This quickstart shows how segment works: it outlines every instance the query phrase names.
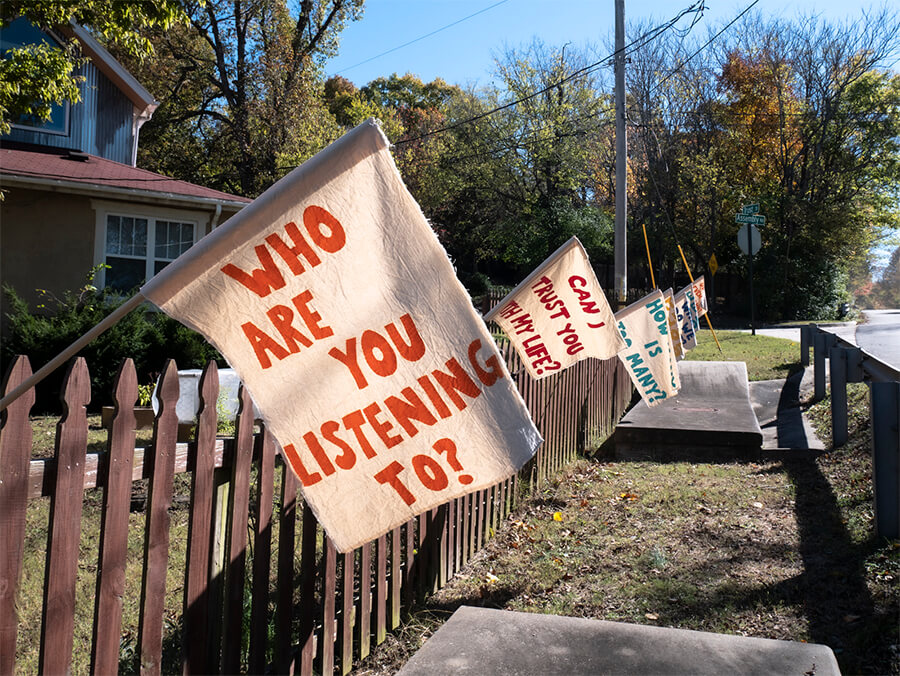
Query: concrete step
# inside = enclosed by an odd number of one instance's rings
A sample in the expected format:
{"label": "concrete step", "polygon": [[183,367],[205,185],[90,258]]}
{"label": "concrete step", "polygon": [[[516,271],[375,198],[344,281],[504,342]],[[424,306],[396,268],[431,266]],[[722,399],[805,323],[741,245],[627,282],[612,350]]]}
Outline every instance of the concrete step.
{"label": "concrete step", "polygon": [[399,671],[399,676],[430,676],[475,674],[500,676],[563,675],[574,676],[590,674],[732,676],[787,674],[824,676],[839,675],[840,671],[832,650],[824,645],[810,644],[578,618],[573,618],[462,606]]}

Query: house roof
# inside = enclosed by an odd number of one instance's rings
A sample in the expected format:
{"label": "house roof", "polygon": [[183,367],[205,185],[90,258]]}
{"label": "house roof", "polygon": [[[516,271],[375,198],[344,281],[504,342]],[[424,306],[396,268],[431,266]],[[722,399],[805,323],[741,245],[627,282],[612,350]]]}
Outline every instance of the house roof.
{"label": "house roof", "polygon": [[65,149],[44,147],[4,141],[0,145],[0,184],[7,186],[21,185],[96,195],[126,195],[132,198],[151,198],[156,201],[201,204],[220,204],[237,210],[253,200],[190,183],[85,153]]}

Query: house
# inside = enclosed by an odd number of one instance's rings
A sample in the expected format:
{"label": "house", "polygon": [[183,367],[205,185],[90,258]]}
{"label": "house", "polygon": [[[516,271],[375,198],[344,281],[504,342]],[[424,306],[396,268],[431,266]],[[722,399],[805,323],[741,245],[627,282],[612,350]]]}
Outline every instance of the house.
{"label": "house", "polygon": [[[82,68],[81,102],[58,106],[49,122],[22,120],[0,139],[0,265],[0,283],[11,286],[34,307],[39,297],[38,288],[57,294],[82,287],[91,268],[105,263],[93,283],[128,291],[152,276],[251,200],[177,180],[135,167],[140,128],[151,116],[158,105],[148,91],[88,33],[78,26],[69,27],[89,61]],[[0,53],[13,46],[54,38],[20,18],[1,32]],[[0,309],[5,317],[5,299]]]}

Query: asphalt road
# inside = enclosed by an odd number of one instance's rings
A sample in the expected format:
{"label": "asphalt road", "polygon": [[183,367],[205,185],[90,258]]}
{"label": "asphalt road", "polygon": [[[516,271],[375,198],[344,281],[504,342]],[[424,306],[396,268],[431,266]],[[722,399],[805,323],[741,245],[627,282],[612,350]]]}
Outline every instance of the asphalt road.
{"label": "asphalt road", "polygon": [[866,322],[856,326],[856,342],[864,350],[878,359],[900,370],[900,309],[892,309],[890,310],[865,310]]}

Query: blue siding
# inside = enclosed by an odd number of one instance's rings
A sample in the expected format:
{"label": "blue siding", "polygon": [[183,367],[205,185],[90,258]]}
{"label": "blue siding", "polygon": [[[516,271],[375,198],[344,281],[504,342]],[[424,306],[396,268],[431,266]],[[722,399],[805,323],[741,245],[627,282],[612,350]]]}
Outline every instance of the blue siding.
{"label": "blue siding", "polygon": [[133,104],[115,85],[92,64],[88,63],[80,70],[85,79],[81,87],[82,101],[70,106],[68,135],[50,134],[27,129],[13,128],[10,134],[3,137],[10,140],[66,149],[78,150],[126,164],[131,164],[133,115]]}

